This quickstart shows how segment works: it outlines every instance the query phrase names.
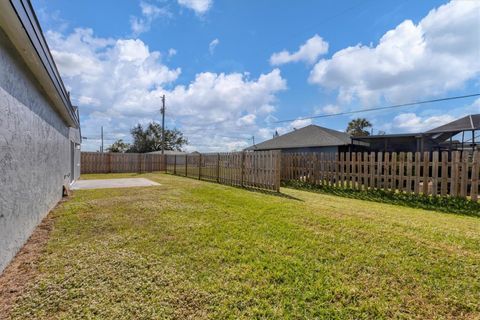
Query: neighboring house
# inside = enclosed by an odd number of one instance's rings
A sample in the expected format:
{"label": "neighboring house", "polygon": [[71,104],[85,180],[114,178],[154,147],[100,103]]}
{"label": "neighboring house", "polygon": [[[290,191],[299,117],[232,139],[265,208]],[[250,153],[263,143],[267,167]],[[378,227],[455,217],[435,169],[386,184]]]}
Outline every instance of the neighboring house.
{"label": "neighboring house", "polygon": [[477,114],[464,117],[425,132],[420,133],[402,134],[377,135],[362,137],[355,137],[354,141],[367,143],[369,150],[373,151],[392,152],[420,152],[464,150],[472,151],[478,148],[478,142],[477,131],[480,130],[480,114]]}
{"label": "neighboring house", "polygon": [[280,150],[285,153],[300,152],[345,152],[361,150],[364,143],[360,142],[352,141],[351,137],[346,133],[314,125],[310,125],[282,135],[277,136],[272,139],[268,140],[245,149],[247,151],[255,151]]}
{"label": "neighboring house", "polygon": [[456,120],[425,132],[417,133],[395,134],[376,135],[357,137],[352,137],[346,133],[314,125],[310,125],[252,146],[244,150],[251,151],[278,150],[284,152],[359,152],[363,151],[388,152],[420,152],[464,150],[470,151],[479,149],[480,136],[478,131],[480,130],[480,114],[474,114]]}
{"label": "neighboring house", "polygon": [[31,4],[28,0],[0,1],[0,273],[23,245],[34,229],[63,196],[65,190],[80,175],[80,135],[78,110],[71,105],[71,101],[56,67]]}

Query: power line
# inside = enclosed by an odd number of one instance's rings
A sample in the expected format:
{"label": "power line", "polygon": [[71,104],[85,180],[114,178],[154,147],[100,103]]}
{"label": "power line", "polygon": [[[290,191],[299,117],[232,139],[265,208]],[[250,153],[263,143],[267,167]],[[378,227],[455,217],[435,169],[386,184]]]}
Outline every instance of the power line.
{"label": "power line", "polygon": [[331,117],[351,114],[364,112],[368,112],[389,109],[415,105],[440,102],[445,101],[461,99],[473,97],[480,96],[480,93],[458,96],[449,97],[437,99],[428,100],[412,102],[400,104],[385,106],[373,107],[342,112],[330,114],[326,114],[311,116],[304,117],[300,118],[283,120],[275,121],[272,123],[279,123],[290,122],[298,120],[303,120],[321,118]]}
{"label": "power line", "polygon": [[369,2],[371,2],[371,0],[366,0],[364,1],[360,1],[353,5],[344,9],[344,10],[338,12],[319,20],[314,23],[307,26],[301,30],[298,31],[286,36],[285,35],[280,39],[279,40],[269,44],[270,47],[274,45],[280,44],[285,38],[289,38],[290,39],[295,37],[296,38],[300,36],[300,34],[306,33],[307,31],[310,32],[313,28],[317,28],[322,25],[334,19],[351,11],[356,8],[361,6],[365,7],[365,5]]}

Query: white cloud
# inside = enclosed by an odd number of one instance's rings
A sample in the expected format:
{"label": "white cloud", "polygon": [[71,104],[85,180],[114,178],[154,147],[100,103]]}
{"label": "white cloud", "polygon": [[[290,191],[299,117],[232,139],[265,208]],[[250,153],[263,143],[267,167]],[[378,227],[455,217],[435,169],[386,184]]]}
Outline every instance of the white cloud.
{"label": "white cloud", "polygon": [[86,96],[79,96],[78,99],[78,103],[81,105],[95,106],[96,107],[100,106],[100,102],[98,99]]}
{"label": "white cloud", "polygon": [[428,130],[442,125],[452,121],[456,119],[455,117],[448,115],[443,115],[422,117],[417,115],[414,113],[402,113],[393,118],[393,127],[396,128],[401,129],[402,132],[423,132]]}
{"label": "white cloud", "polygon": [[472,114],[476,114],[480,113],[480,98],[479,98],[475,100],[470,107],[467,108],[467,112],[471,112]]}
{"label": "white cloud", "polygon": [[201,130],[211,124],[217,129],[224,131],[228,131],[238,125],[253,125],[257,115],[265,115],[265,111],[271,111],[269,107],[275,100],[275,93],[286,89],[286,81],[282,78],[279,70],[275,69],[267,74],[262,74],[257,80],[250,80],[243,74],[238,73],[226,74],[219,74],[208,72],[197,74],[196,79],[187,86],[180,85],[175,87],[168,95],[170,105],[175,106],[176,115],[182,117],[181,121],[187,128]]}
{"label": "white cloud", "polygon": [[254,114],[248,114],[238,119],[236,123],[238,125],[236,126],[252,125],[254,124],[256,119],[256,115]]}
{"label": "white cloud", "polygon": [[177,50],[173,48],[170,48],[168,51],[168,56],[171,57],[175,56],[177,54]]}
{"label": "white cloud", "polygon": [[316,34],[311,38],[307,40],[305,44],[301,45],[298,51],[291,53],[285,50],[273,54],[270,59],[270,65],[279,65],[288,63],[293,62],[297,62],[302,61],[307,63],[312,64],[316,62],[320,56],[328,52],[328,43],[324,41],[321,37]]}
{"label": "white cloud", "polygon": [[208,11],[211,7],[213,2],[212,0],[178,0],[178,4],[187,8],[194,10],[196,14],[201,15],[202,15]]}
{"label": "white cloud", "polygon": [[141,1],[140,4],[142,15],[142,17],[132,16],[130,18],[130,24],[133,35],[137,36],[142,33],[149,31],[151,27],[152,22],[157,18],[161,16],[166,17],[171,17],[172,15],[167,8],[161,8],[147,2]]}
{"label": "white cloud", "polygon": [[273,136],[274,130],[272,131],[271,129],[267,128],[261,128],[257,130],[257,135],[260,139],[260,141],[271,139]]}
{"label": "white cloud", "polygon": [[[76,29],[73,33],[66,35],[51,31],[45,32],[53,55],[66,84],[71,89],[73,102],[79,105],[82,119],[82,134],[88,137],[98,137],[99,127],[104,126],[107,138],[129,137],[129,130],[137,123],[145,124],[153,120],[159,121],[160,97],[165,93],[167,98],[167,126],[180,128],[191,142],[190,150],[221,151],[237,149],[248,145],[248,138],[260,128],[258,123],[275,110],[276,93],[286,89],[286,83],[279,70],[275,69],[256,78],[252,78],[246,73],[218,73],[206,72],[197,74],[194,80],[186,85],[173,85],[180,75],[181,69],[171,69],[162,62],[160,53],[149,49],[147,45],[138,39],[106,39],[95,37],[91,29]],[[95,149],[98,145],[98,140],[84,140],[84,150]]]}
{"label": "white cloud", "polygon": [[307,126],[312,124],[312,120],[310,119],[297,119],[295,120],[290,122],[284,125],[266,128],[260,128],[257,132],[258,136],[263,140],[267,140],[272,138],[275,132],[276,132],[280,135],[282,135],[297,129],[300,129]]}
{"label": "white cloud", "polygon": [[212,40],[209,45],[209,51],[211,55],[213,55],[217,46],[220,42],[218,38],[217,38],[213,40]]}
{"label": "white cloud", "polygon": [[453,1],[433,10],[417,24],[409,20],[404,21],[395,28],[384,34],[377,46],[367,46],[359,44],[336,52],[331,59],[325,59],[318,62],[311,72],[309,81],[329,89],[339,89],[339,100],[347,103],[358,98],[364,105],[378,102],[382,98],[392,102],[401,102],[414,100],[424,97],[441,95],[448,91],[462,87],[468,80],[477,77],[480,73],[480,1]]}
{"label": "white cloud", "polygon": [[326,114],[333,114],[338,113],[341,111],[341,107],[338,105],[328,104],[328,105],[314,108],[314,113],[315,115]]}
{"label": "white cloud", "polygon": [[293,129],[297,129],[302,128],[311,124],[312,124],[312,120],[310,119],[298,119],[296,120],[295,120],[289,124],[289,127]]}
{"label": "white cloud", "polygon": [[260,126],[257,122],[271,113],[274,109],[273,104],[276,100],[275,93],[286,89],[286,81],[282,78],[279,70],[275,69],[269,73],[260,75],[257,79],[249,79],[246,74],[234,73],[230,74],[205,72],[196,75],[196,79],[186,86],[179,85],[167,93],[167,104],[172,109],[173,115],[177,122],[192,142],[191,150],[200,148],[206,151],[212,151],[239,150],[246,147],[250,144],[249,138],[257,132]]}

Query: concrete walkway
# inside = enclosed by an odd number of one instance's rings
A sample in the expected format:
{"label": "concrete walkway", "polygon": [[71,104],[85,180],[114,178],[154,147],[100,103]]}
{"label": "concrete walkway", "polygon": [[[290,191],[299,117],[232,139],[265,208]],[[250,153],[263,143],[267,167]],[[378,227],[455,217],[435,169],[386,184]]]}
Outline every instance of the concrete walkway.
{"label": "concrete walkway", "polygon": [[79,180],[74,183],[71,187],[72,190],[97,189],[108,188],[118,188],[137,187],[156,186],[161,185],[145,178],[122,178],[120,179],[110,179],[88,180]]}

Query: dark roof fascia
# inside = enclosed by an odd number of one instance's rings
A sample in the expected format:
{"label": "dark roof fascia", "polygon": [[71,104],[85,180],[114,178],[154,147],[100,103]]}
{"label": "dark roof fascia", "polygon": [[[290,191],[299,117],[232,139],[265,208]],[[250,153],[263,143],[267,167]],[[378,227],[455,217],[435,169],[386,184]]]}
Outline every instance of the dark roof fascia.
{"label": "dark roof fascia", "polygon": [[275,150],[291,149],[312,148],[325,148],[332,147],[347,146],[352,144],[336,144],[334,145],[305,145],[297,146],[299,145],[293,146],[286,146],[270,148],[268,147],[258,147],[257,145],[248,147],[243,150],[254,151]]}
{"label": "dark roof fascia", "polygon": [[404,134],[392,134],[378,135],[374,135],[358,137],[352,137],[352,140],[360,140],[379,139],[386,138],[409,137],[413,137],[418,138],[425,135],[426,134],[420,133],[408,133]]}
{"label": "dark roof fascia", "polygon": [[67,91],[62,80],[47,43],[45,39],[39,23],[32,6],[30,0],[9,0],[18,17],[30,41],[42,63],[56,90],[63,103],[64,107],[68,113],[71,119],[76,126],[79,127],[79,120],[74,111]]}

